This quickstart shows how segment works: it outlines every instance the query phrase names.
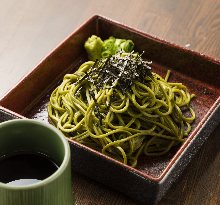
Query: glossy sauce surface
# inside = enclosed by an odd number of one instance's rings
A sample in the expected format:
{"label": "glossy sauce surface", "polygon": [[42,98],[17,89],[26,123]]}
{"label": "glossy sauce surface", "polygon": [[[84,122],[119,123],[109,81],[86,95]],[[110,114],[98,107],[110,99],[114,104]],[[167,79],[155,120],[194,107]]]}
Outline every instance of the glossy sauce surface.
{"label": "glossy sauce surface", "polygon": [[58,167],[48,156],[38,153],[16,153],[16,154],[5,156],[0,157],[0,182],[12,185],[21,186],[23,186],[33,184],[45,179],[52,175],[58,168]]}

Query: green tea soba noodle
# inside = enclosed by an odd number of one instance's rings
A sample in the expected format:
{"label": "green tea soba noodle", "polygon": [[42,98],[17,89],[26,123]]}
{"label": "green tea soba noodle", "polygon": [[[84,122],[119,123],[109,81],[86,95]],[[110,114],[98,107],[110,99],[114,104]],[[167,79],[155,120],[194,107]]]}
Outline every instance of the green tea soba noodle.
{"label": "green tea soba noodle", "polygon": [[149,156],[156,156],[165,154],[174,146],[183,143],[191,128],[191,124],[195,118],[195,114],[193,110],[190,106],[190,102],[193,96],[182,83],[168,82],[170,71],[168,71],[165,79],[151,71],[150,63],[142,59],[141,55],[130,53],[119,52],[107,58],[101,58],[95,61],[90,61],[83,63],[75,73],[65,75],[61,84],[55,89],[51,95],[48,110],[50,121],[69,138],[100,151],[101,152],[134,167],[137,165],[138,157],[142,154]]}

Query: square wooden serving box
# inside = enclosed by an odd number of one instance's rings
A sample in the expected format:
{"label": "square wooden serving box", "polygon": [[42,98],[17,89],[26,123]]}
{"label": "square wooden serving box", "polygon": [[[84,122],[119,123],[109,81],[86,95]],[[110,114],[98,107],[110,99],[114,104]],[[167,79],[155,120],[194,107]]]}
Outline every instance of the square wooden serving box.
{"label": "square wooden serving box", "polygon": [[193,125],[193,129],[188,138],[182,146],[172,150],[169,154],[159,157],[143,157],[136,168],[125,165],[92,149],[73,141],[69,140],[72,153],[72,169],[131,197],[139,203],[154,204],[158,202],[181,173],[201,146],[208,138],[209,135],[219,123],[220,119],[220,62],[214,59],[149,35],[103,17],[95,15],[75,31],[54,50],[35,68],[28,74],[11,90],[0,100],[1,110],[1,117],[11,112],[9,119],[19,117],[24,117],[42,120],[48,124],[47,105],[50,94],[55,87],[59,84],[66,73],[73,72],[83,62],[87,60],[86,54],[83,46],[86,39],[94,33],[104,39],[113,36],[120,38],[132,39],[136,45],[135,49],[140,52],[145,51],[144,57],[153,62],[153,71],[164,76],[168,68],[172,70],[170,81],[181,82],[185,84],[192,93],[196,94],[196,98],[191,102],[197,116]]}

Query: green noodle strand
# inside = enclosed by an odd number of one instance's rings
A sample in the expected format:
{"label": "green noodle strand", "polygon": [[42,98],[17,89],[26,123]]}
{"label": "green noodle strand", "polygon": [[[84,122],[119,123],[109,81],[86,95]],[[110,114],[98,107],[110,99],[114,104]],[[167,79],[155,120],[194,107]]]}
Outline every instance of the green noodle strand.
{"label": "green noodle strand", "polygon": [[[52,92],[48,108],[49,120],[68,137],[74,140],[98,150],[103,153],[134,167],[138,165],[138,159],[140,155],[155,156],[166,154],[172,147],[184,142],[191,130],[191,124],[194,120],[196,116],[194,110],[190,106],[190,102],[194,95],[189,93],[186,87],[181,83],[168,82],[170,74],[169,69],[164,79],[157,74],[152,73],[152,76],[146,76],[143,82],[135,82],[131,87],[130,91],[125,94],[119,90],[105,85],[99,90],[94,90],[94,85],[90,82],[86,80],[86,75],[95,63],[91,60],[82,64],[75,73],[65,75],[62,83]],[[126,41],[121,41],[111,38],[109,41],[105,42],[105,46],[114,49],[112,43],[119,45],[125,50],[133,46],[132,42]],[[102,52],[102,56],[109,55],[109,53]],[[93,92],[94,96],[90,94]]]}

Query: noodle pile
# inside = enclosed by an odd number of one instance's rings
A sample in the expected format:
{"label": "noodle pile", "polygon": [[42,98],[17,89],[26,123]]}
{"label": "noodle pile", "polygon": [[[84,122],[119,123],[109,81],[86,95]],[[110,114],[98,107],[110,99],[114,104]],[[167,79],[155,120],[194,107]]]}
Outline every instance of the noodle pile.
{"label": "noodle pile", "polygon": [[[104,60],[90,61],[83,63],[75,73],[65,75],[61,84],[55,89],[51,95],[48,110],[50,121],[69,138],[100,151],[103,153],[134,167],[137,165],[138,157],[142,154],[149,156],[153,156],[162,155],[166,153],[174,146],[184,142],[184,138],[188,135],[191,129],[191,124],[195,118],[195,114],[193,110],[190,106],[190,102],[193,96],[182,83],[167,82],[171,71],[168,71],[166,77],[163,78],[157,74],[150,71],[150,63],[142,60],[140,55],[134,57],[130,54],[118,53]],[[133,65],[136,70],[132,71],[134,78],[128,78],[128,71]],[[114,71],[116,59],[123,69]],[[142,66],[146,73],[140,72]],[[113,69],[112,73],[107,67]],[[137,70],[134,64],[137,63]]]}

